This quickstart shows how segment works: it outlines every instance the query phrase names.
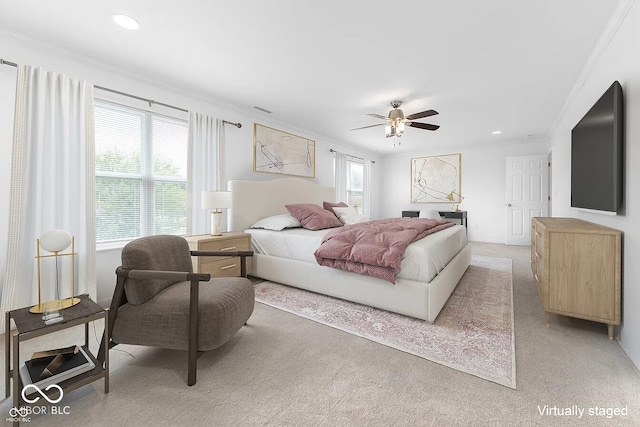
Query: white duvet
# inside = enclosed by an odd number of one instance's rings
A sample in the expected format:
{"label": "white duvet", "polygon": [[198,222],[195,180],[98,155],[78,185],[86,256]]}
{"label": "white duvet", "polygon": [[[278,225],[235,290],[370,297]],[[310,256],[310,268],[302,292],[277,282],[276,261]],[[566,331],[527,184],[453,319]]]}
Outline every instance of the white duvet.
{"label": "white duvet", "polygon": [[[430,235],[410,244],[403,255],[401,263],[401,270],[396,277],[429,283],[467,243],[466,227],[456,225]],[[253,249],[257,253],[269,256],[292,259],[317,264],[314,255],[315,250],[319,247],[325,234],[332,229],[316,231],[307,230],[302,228],[294,228],[280,231],[273,231],[261,229],[250,229],[244,231],[251,234]]]}

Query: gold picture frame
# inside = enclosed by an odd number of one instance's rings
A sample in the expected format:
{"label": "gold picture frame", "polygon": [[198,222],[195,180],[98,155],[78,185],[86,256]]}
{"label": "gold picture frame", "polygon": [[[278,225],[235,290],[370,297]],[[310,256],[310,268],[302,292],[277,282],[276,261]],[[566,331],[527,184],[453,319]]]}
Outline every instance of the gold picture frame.
{"label": "gold picture frame", "polygon": [[316,146],[315,141],[296,135],[266,126],[254,123],[253,171],[260,172],[315,178],[315,152]]}
{"label": "gold picture frame", "polygon": [[458,204],[462,201],[461,180],[461,153],[411,158],[411,203],[441,203]]}

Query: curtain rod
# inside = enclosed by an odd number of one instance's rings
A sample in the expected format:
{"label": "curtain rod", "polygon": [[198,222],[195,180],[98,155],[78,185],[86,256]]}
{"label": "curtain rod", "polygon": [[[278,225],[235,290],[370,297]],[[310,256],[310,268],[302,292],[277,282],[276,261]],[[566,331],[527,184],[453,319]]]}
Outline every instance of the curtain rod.
{"label": "curtain rod", "polygon": [[[113,93],[124,96],[143,101],[148,103],[150,107],[154,104],[184,112],[189,112],[188,110],[183,108],[152,100],[135,95],[101,86],[97,85],[94,85],[94,88]],[[0,58],[0,65],[6,65],[10,66],[17,67],[17,64],[13,62],[10,62]],[[225,120],[222,120],[223,124],[229,124],[234,126],[238,128],[242,127],[241,123],[236,123]]]}
{"label": "curtain rod", "polygon": [[[345,153],[343,153],[333,149],[329,149],[329,152],[334,153],[341,153],[346,155],[347,156],[361,160],[365,161],[363,160],[366,160],[360,157]],[[375,161],[373,160],[369,161],[374,164],[375,164]]]}

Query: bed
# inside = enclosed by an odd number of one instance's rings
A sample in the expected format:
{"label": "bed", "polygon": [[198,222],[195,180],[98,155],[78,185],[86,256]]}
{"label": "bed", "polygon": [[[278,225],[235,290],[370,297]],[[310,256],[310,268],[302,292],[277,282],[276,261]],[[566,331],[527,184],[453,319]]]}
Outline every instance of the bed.
{"label": "bed", "polygon": [[[458,225],[426,237],[435,240],[446,236],[462,242],[459,249],[448,249],[451,255],[439,256],[440,250],[428,258],[439,259],[441,265],[432,279],[433,273],[415,274],[405,270],[404,259],[402,268],[394,284],[384,280],[319,265],[313,259],[312,251],[295,250],[295,244],[312,245],[327,231],[313,231],[294,229],[289,232],[269,232],[251,229],[251,224],[270,216],[287,213],[285,205],[293,203],[310,203],[322,205],[324,201],[332,201],[336,198],[334,187],[321,186],[303,179],[285,178],[267,181],[230,181],[229,186],[232,196],[232,206],[229,217],[231,230],[251,233],[255,254],[252,261],[251,275],[268,280],[350,301],[433,322],[453,291],[470,263],[472,250],[466,243],[466,232],[463,227]],[[293,236],[294,243],[278,243],[276,239],[288,239],[287,233]],[[438,245],[429,241],[426,246]],[[291,253],[296,253],[300,255],[292,258]]]}

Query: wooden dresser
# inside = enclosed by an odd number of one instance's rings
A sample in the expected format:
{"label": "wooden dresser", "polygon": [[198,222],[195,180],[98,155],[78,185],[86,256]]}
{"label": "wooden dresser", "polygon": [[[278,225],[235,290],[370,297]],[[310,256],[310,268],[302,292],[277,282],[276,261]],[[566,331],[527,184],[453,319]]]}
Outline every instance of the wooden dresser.
{"label": "wooden dresser", "polygon": [[582,220],[571,218],[558,218],[538,217],[531,220],[531,267],[545,311],[547,327],[552,313],[579,318],[608,324],[608,338],[613,340],[613,325],[620,325],[621,281],[621,231]]}
{"label": "wooden dresser", "polygon": [[[251,250],[251,238],[249,234],[245,233],[225,233],[221,236],[204,235],[186,236],[185,238],[189,244],[190,250],[231,251],[246,251]],[[212,277],[227,277],[240,276],[240,257],[208,257],[200,256],[192,258],[194,272],[205,273],[210,273]],[[251,272],[251,258],[247,256],[247,272]]]}

